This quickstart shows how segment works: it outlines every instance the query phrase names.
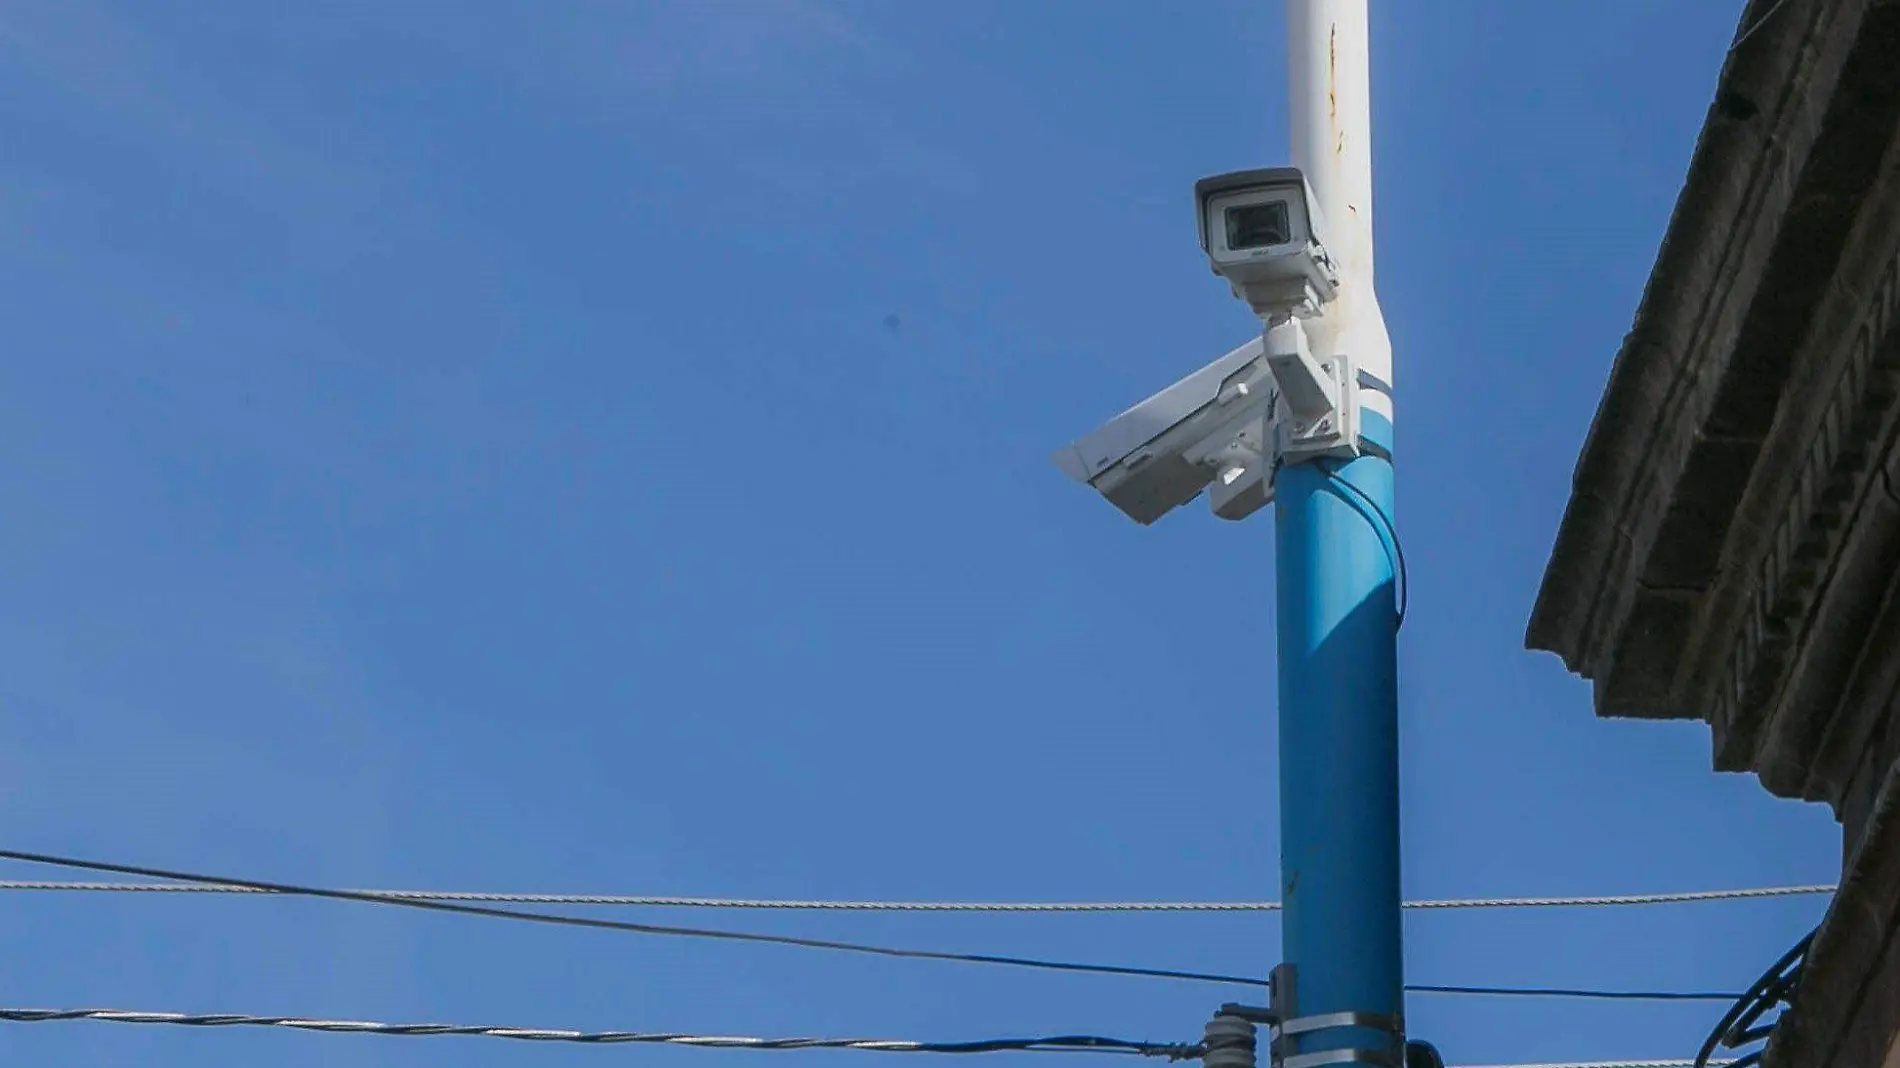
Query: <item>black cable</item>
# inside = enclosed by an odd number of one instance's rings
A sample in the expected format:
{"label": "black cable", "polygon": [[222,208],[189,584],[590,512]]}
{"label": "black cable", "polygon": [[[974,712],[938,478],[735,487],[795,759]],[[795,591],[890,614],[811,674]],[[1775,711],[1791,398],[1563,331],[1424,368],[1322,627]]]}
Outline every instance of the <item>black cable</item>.
{"label": "black cable", "polygon": [[[1792,997],[1807,953],[1817,933],[1818,927],[1798,941],[1744,992],[1732,999],[1734,1003],[1702,1045],[1695,1060],[1697,1068],[1707,1065],[1719,1045],[1732,1049],[1766,1037],[1772,1026],[1752,1031],[1752,1026],[1766,1013]],[[1761,1055],[1758,1051],[1734,1063],[1759,1061]]]}
{"label": "black cable", "polygon": [[619,1031],[584,1031],[434,1023],[395,1023],[239,1014],[201,1014],[93,1009],[56,1010],[0,1008],[0,1021],[22,1023],[58,1022],[75,1020],[203,1028],[240,1027],[268,1027],[336,1034],[363,1034],[397,1037],[471,1036],[521,1041],[587,1044],[618,1044],[633,1043],[728,1049],[775,1050],[830,1049],[895,1053],[970,1054],[1025,1052],[1108,1053],[1186,1060],[1198,1055],[1197,1046],[1154,1043],[1086,1035],[994,1039],[960,1042],[933,1042],[860,1038],[765,1037]]}
{"label": "black cable", "polygon": [[1374,498],[1364,490],[1341,476],[1332,467],[1321,467],[1330,483],[1351,492],[1370,509],[1371,513],[1367,518],[1381,528],[1382,540],[1389,540],[1394,560],[1394,571],[1397,584],[1395,629],[1402,628],[1409,602],[1409,574],[1401,540],[1392,522]]}
{"label": "black cable", "polygon": [[[646,924],[383,895],[372,892],[321,888],[251,879],[245,879],[0,849],[0,859],[198,884],[232,886],[285,895],[386,905],[444,913],[636,933],[692,937],[860,953],[895,958],[962,962],[1069,972],[1171,979],[1270,988],[1269,979],[1190,971],[1056,961],[1000,955],[954,953],[715,929]],[[1414,993],[1541,997],[1567,997],[1618,1000],[1735,1000],[1732,994],[1467,986],[1409,985],[1404,988]]]}
{"label": "black cable", "polygon": [[1537,988],[1429,985],[1408,985],[1404,988],[1411,993],[1574,998],[1605,1000],[1678,1001],[1705,1001],[1726,1002],[1735,1000],[1737,995],[1731,992],[1616,991],[1570,988]]}
{"label": "black cable", "polygon": [[225,877],[0,849],[0,859],[192,883],[229,885],[286,895],[386,905],[462,915],[647,934],[693,937],[859,953],[886,957],[963,962],[1070,972],[1131,976],[1266,987],[1268,980],[1201,972],[1054,961],[1010,956],[954,953],[727,930],[647,924],[392,896],[370,892],[320,888],[266,881]]}

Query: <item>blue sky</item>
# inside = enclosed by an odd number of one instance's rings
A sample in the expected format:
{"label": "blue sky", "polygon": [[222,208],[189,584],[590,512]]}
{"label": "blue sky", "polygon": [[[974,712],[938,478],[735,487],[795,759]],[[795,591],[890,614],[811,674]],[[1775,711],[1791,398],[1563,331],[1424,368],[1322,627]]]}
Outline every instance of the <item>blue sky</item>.
{"label": "blue sky", "polygon": [[[1285,159],[1281,10],[1277,2],[697,0],[285,5],[2,0],[0,44],[0,813],[6,846],[337,885],[760,896],[1051,899],[1271,897],[1277,861],[1270,523],[1220,524],[1198,507],[1141,530],[1052,468],[1052,449],[1247,337],[1252,318],[1207,271],[1190,226],[1195,177]],[[1409,895],[1619,893],[1831,880],[1841,846],[1826,809],[1772,800],[1749,778],[1714,775],[1702,725],[1596,721],[1585,685],[1520,642],[1586,426],[1658,245],[1740,6],[1731,0],[1373,3],[1381,293],[1397,348],[1400,521],[1414,583],[1401,654]],[[13,896],[0,899],[0,1004],[207,1010],[582,1027],[953,1038],[1074,1030],[1185,1040],[1232,991],[1149,980],[1065,976],[531,928],[314,901]],[[1414,982],[1740,988],[1819,916],[1819,899],[1649,910],[1412,915],[1407,967]],[[22,1063],[385,1065],[748,1064],[768,1055],[65,1025],[0,1026],[0,1056]],[[1259,973],[1278,958],[1270,917],[719,916],[727,925],[943,948]],[[1690,1055],[1720,1007],[1416,997],[1411,1026],[1462,1063]]]}

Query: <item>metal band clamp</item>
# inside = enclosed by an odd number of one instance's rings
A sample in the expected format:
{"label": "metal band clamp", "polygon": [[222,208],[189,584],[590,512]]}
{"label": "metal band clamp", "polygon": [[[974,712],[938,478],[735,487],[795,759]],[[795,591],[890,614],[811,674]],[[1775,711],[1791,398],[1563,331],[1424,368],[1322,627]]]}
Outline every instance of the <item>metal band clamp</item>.
{"label": "metal band clamp", "polygon": [[1321,1051],[1284,1057],[1277,1062],[1281,1068],[1319,1068],[1326,1065],[1347,1064],[1368,1064],[1381,1066],[1385,1068],[1402,1068],[1400,1056],[1389,1051],[1357,1049],[1343,1049]]}
{"label": "metal band clamp", "polygon": [[1290,1036],[1343,1028],[1364,1028],[1382,1031],[1398,1037],[1404,1033],[1404,1025],[1401,1016],[1387,1014],[1355,1012],[1347,1011],[1295,1018],[1273,1025],[1277,1035]]}
{"label": "metal band clamp", "polygon": [[[1367,1064],[1390,1068],[1403,1068],[1405,1042],[1403,1017],[1395,1014],[1343,1011],[1287,1019],[1272,1025],[1269,1050],[1274,1068],[1321,1068],[1328,1065]],[[1345,1029],[1364,1029],[1378,1031],[1390,1037],[1392,1049],[1352,1048],[1314,1051],[1309,1053],[1289,1053],[1286,1048],[1299,1036]]]}

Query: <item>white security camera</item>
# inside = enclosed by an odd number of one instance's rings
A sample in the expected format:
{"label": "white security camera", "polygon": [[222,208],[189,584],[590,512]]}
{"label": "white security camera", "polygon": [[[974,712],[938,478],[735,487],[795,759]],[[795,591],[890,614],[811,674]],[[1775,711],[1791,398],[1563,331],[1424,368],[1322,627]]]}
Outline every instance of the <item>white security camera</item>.
{"label": "white security camera", "polygon": [[1287,167],[1240,171],[1201,179],[1195,186],[1201,241],[1214,271],[1229,280],[1236,296],[1246,302],[1268,324],[1294,316],[1307,317],[1318,313],[1321,305],[1335,298],[1339,273],[1324,244],[1324,221],[1312,190],[1299,169]]}
{"label": "white security camera", "polygon": [[1323,242],[1324,223],[1313,193],[1298,168],[1242,171],[1203,179],[1195,185],[1202,245],[1212,265],[1263,320],[1263,334],[1145,400],[1055,455],[1056,464],[1073,479],[1090,485],[1131,518],[1145,525],[1207,491],[1214,514],[1225,519],[1243,519],[1273,500],[1275,465],[1282,460],[1322,455],[1353,456],[1357,451],[1357,383],[1349,355],[1314,353],[1303,321],[1316,316],[1338,295],[1339,273]]}
{"label": "white security camera", "polygon": [[1072,479],[1090,485],[1136,522],[1147,525],[1207,490],[1216,516],[1240,520],[1270,502],[1272,495],[1273,412],[1277,392],[1266,345],[1258,337],[1151,397],[1056,454],[1054,461]]}
{"label": "white security camera", "polygon": [[1234,172],[1202,179],[1195,184],[1200,238],[1213,270],[1227,279],[1235,295],[1248,303],[1263,322],[1266,358],[1279,392],[1282,410],[1276,423],[1275,454],[1286,461],[1325,455],[1349,457],[1357,453],[1358,414],[1356,373],[1350,353],[1313,353],[1303,323],[1323,314],[1324,306],[1336,298],[1340,284],[1339,269],[1325,246],[1325,223],[1315,195],[1299,169],[1287,167]]}

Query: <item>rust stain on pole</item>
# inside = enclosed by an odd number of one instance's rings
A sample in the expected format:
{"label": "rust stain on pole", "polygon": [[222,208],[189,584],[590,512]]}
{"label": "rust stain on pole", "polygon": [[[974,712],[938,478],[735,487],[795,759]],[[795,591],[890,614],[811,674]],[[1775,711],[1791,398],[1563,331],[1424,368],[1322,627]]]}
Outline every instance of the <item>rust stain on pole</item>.
{"label": "rust stain on pole", "polygon": [[1337,97],[1338,77],[1338,52],[1339,24],[1335,20],[1329,26],[1328,61],[1327,84],[1330,122],[1335,136],[1335,159],[1344,156],[1346,146],[1345,130],[1340,126]]}

